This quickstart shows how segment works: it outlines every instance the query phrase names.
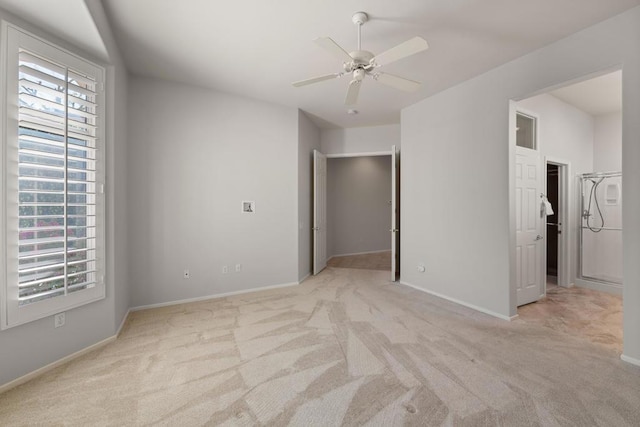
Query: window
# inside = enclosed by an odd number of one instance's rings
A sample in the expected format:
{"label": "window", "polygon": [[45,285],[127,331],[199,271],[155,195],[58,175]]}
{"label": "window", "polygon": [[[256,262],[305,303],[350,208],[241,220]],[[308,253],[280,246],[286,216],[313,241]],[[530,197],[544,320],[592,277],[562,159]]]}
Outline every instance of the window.
{"label": "window", "polygon": [[517,128],[516,145],[520,147],[536,150],[537,149],[536,138],[536,118],[522,113],[517,113],[517,119],[516,124]]}
{"label": "window", "polygon": [[3,52],[3,116],[4,122],[2,170],[3,205],[0,211],[3,216],[2,255],[3,270],[2,281],[3,306],[2,327],[11,327],[104,298],[104,235],[103,158],[103,101],[102,92],[104,69],[5,23],[2,28]]}

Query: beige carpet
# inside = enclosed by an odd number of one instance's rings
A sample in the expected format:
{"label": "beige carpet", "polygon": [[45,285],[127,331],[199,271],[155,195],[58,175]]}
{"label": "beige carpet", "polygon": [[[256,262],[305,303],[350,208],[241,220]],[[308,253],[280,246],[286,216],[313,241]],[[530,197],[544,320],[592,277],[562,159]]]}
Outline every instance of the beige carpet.
{"label": "beige carpet", "polygon": [[547,283],[547,295],[538,302],[523,306],[518,309],[518,314],[521,320],[542,325],[549,328],[586,339],[592,342],[609,348],[619,353],[622,353],[623,337],[623,321],[622,298],[619,296],[578,287],[566,288]]}
{"label": "beige carpet", "polygon": [[0,396],[0,425],[223,425],[227,426],[270,425],[324,426],[341,425],[469,425],[533,426],[538,425],[614,426],[637,425],[640,418],[640,369],[620,361],[617,353],[569,335],[522,321],[501,321],[388,281],[388,272],[330,268],[300,286],[133,313],[118,341]]}
{"label": "beige carpet", "polygon": [[391,271],[391,251],[386,251],[384,252],[379,252],[366,254],[339,256],[335,256],[330,259],[327,264],[328,267],[365,269],[376,270],[382,270]]}

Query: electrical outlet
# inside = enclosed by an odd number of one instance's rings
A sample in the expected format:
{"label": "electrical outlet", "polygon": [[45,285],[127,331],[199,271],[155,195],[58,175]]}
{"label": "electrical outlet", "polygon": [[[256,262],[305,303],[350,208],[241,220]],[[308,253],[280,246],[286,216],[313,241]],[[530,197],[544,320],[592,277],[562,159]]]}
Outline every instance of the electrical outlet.
{"label": "electrical outlet", "polygon": [[186,279],[190,279],[190,271],[187,269],[184,270],[183,278]]}
{"label": "electrical outlet", "polygon": [[65,324],[65,312],[57,314],[54,317],[54,328],[58,328],[64,326]]}
{"label": "electrical outlet", "polygon": [[242,265],[240,264],[236,264],[235,267],[235,272],[238,273],[242,271]]}
{"label": "electrical outlet", "polygon": [[222,273],[224,274],[228,274],[229,270],[228,266],[226,265],[225,264],[222,268]]}

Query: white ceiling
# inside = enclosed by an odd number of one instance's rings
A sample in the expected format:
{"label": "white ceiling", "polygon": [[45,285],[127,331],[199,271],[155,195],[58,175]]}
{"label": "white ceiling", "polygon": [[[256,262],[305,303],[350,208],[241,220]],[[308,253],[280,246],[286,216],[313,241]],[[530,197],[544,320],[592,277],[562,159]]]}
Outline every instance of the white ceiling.
{"label": "white ceiling", "polygon": [[593,116],[597,116],[621,111],[622,107],[622,71],[617,71],[552,91],[549,93],[560,99]]}
{"label": "white ceiling", "polygon": [[0,0],[0,7],[20,17],[44,30],[72,43],[101,60],[108,58],[107,51],[84,0]]}
{"label": "white ceiling", "polygon": [[[303,109],[322,127],[355,127],[399,122],[400,110],[424,98],[639,4],[640,0],[378,0],[102,0],[130,72],[135,74],[191,83],[221,91]],[[371,20],[363,26],[363,49],[379,53],[417,35],[427,38],[430,50],[385,67],[385,71],[423,82],[422,90],[412,94],[397,91],[369,79],[363,83],[357,108],[361,114],[347,116],[343,101],[349,79],[336,79],[301,88],[292,87],[291,82],[319,75],[342,71],[340,62],[312,42],[315,37],[330,36],[347,50],[356,50],[356,28],[350,20],[353,13],[360,10],[367,12]],[[62,35],[81,46],[98,43],[89,29],[82,30],[88,23],[68,25],[80,0],[0,0],[0,6],[45,26],[47,30]],[[53,3],[58,12],[50,14]],[[67,9],[70,14],[60,14]]]}

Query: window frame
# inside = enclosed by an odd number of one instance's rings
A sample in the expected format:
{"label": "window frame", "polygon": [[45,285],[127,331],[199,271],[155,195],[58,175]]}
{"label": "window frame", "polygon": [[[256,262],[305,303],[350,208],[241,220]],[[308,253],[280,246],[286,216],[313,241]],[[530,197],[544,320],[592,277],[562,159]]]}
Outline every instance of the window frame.
{"label": "window frame", "polygon": [[518,116],[522,116],[524,118],[532,120],[532,139],[533,147],[526,147],[518,144],[517,133],[516,131],[516,146],[521,148],[535,151],[539,151],[538,144],[539,146],[538,135],[539,131],[538,127],[539,119],[537,115],[517,109],[516,114],[516,127],[517,125],[517,120]]}
{"label": "window frame", "polygon": [[[0,259],[0,330],[6,329],[33,321],[104,299],[106,295],[105,289],[106,253],[106,214],[104,189],[106,166],[105,128],[106,122],[105,117],[106,105],[104,86],[106,75],[105,68],[87,59],[3,20],[0,26],[1,35],[0,66],[3,72],[0,89],[0,118],[3,130],[0,143]],[[18,135],[18,53],[21,48],[57,62],[96,78],[96,187],[96,284],[92,287],[20,306],[19,302],[17,257],[18,233],[18,215],[11,213],[12,208],[17,211],[18,188],[14,179],[17,175]]]}

